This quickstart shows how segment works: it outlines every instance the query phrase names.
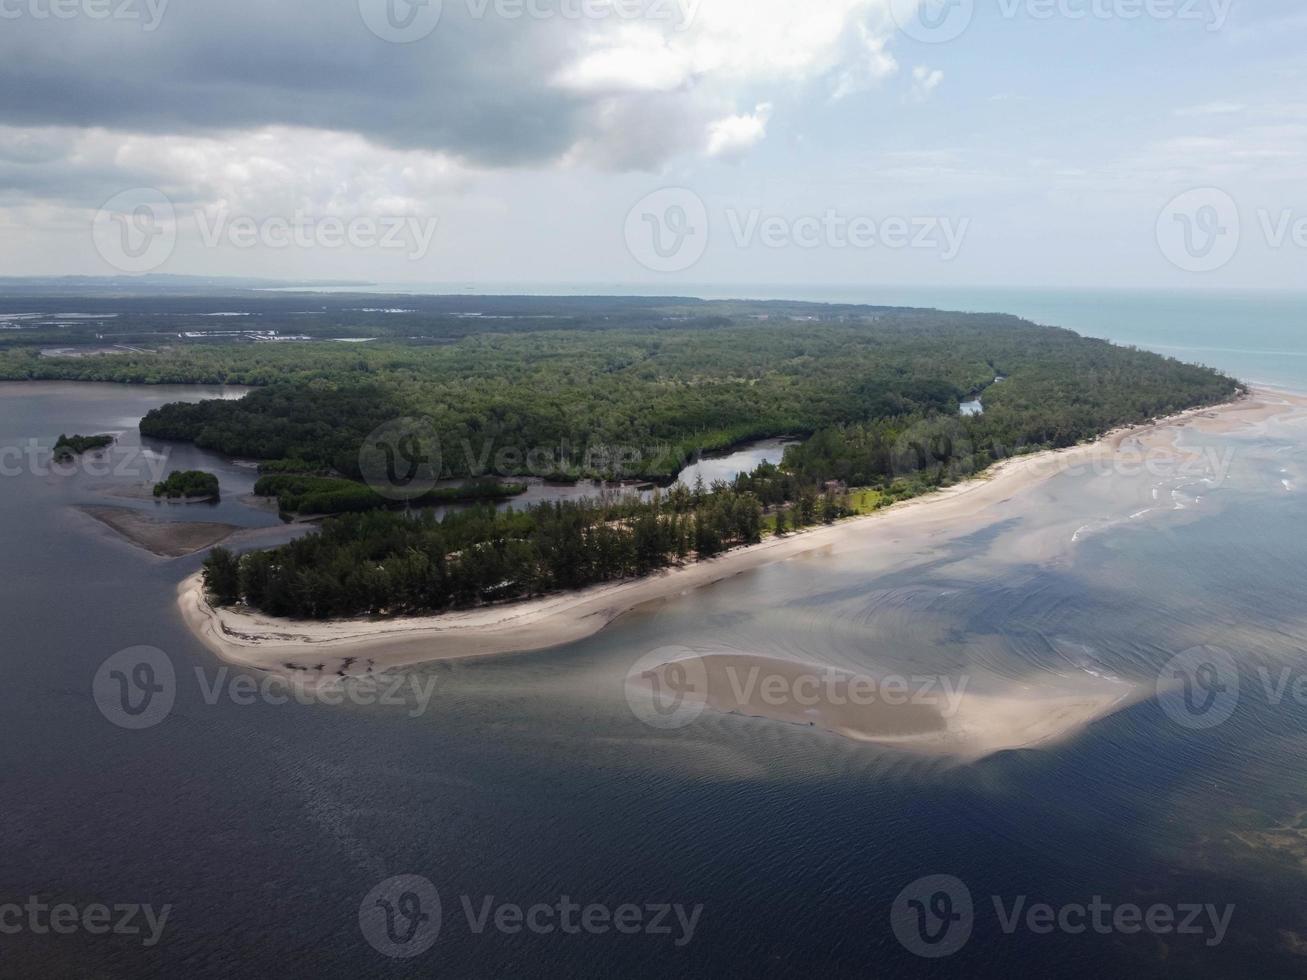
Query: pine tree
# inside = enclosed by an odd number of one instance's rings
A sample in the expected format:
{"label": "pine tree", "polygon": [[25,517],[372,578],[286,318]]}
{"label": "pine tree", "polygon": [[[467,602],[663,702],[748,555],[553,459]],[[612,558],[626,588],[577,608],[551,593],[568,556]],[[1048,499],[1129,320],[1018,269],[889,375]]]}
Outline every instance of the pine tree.
{"label": "pine tree", "polygon": [[239,564],[235,556],[227,548],[215,547],[203,563],[203,582],[210,602],[218,606],[229,606],[239,602],[241,593]]}

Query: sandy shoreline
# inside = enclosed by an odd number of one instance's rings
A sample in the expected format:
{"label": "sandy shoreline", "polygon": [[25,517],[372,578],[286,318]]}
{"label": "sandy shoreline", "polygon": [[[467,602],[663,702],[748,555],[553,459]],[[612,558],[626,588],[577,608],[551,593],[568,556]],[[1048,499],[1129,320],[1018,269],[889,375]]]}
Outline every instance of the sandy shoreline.
{"label": "sandy shoreline", "polygon": [[548,649],[591,637],[624,613],[644,603],[672,597],[754,569],[840,544],[846,545],[892,529],[894,534],[976,518],[990,507],[1069,468],[1113,457],[1123,449],[1172,447],[1183,428],[1222,433],[1257,423],[1307,403],[1307,397],[1260,389],[1225,405],[1191,410],[1161,421],[1111,432],[1098,441],[1063,450],[1048,451],[1003,461],[978,478],[871,514],[751,546],[644,578],[515,603],[425,617],[321,622],[282,620],[251,611],[215,610],[204,599],[198,573],[179,584],[177,603],[188,626],[213,652],[229,662],[261,669],[353,674],[425,662]]}

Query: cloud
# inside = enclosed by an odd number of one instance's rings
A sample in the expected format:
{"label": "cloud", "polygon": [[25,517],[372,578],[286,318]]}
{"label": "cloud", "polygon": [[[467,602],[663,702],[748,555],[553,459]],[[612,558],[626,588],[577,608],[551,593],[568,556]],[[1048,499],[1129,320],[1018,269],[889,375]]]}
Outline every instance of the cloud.
{"label": "cloud", "polygon": [[915,101],[924,102],[928,100],[944,79],[944,74],[942,70],[933,70],[925,66],[916,66],[912,73],[912,89],[911,96]]}
{"label": "cloud", "polygon": [[180,207],[259,215],[288,215],[300,210],[313,215],[410,214],[426,212],[441,197],[458,192],[477,172],[446,154],[420,150],[388,151],[355,134],[276,127],[212,136],[127,133],[98,129],[0,127],[0,204],[36,197],[74,208],[95,209],[121,190],[139,187],[158,188]]}
{"label": "cloud", "polygon": [[[708,127],[749,112],[770,93],[822,81],[836,92],[847,92],[897,69],[885,46],[892,33],[884,0],[646,0],[638,19],[620,13],[630,6],[540,2],[531,6],[448,0],[431,35],[412,44],[389,44],[369,31],[354,0],[326,3],[316,0],[226,0],[220,3],[170,3],[155,30],[145,31],[139,23],[79,18],[5,20],[0,36],[0,124],[27,129],[62,127],[176,136],[283,131],[347,133],[392,150],[434,152],[477,166],[518,167],[560,162],[656,171],[679,154],[704,151]],[[642,157],[620,150],[623,140],[640,144]],[[586,9],[608,9],[608,17],[581,17]],[[706,148],[724,145],[710,136]]]}
{"label": "cloud", "polygon": [[752,114],[731,116],[711,123],[709,127],[707,150],[709,156],[730,159],[738,159],[765,137],[768,123],[772,113],[772,105],[767,102],[758,105]]}
{"label": "cloud", "polygon": [[1177,117],[1189,118],[1226,115],[1243,113],[1247,110],[1247,106],[1241,103],[1228,101],[1218,101],[1201,105],[1179,108],[1174,113]]}

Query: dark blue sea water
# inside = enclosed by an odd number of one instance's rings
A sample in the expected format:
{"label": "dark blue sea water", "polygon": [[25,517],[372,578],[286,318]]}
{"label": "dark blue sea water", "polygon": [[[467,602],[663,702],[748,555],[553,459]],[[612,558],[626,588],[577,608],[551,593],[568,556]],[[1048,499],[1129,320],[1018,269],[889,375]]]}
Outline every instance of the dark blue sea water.
{"label": "dark blue sea water", "polygon": [[[278,531],[279,519],[239,503],[253,471],[190,448],[151,445],[174,465],[216,469],[227,491],[219,508],[183,512],[104,493],[143,481],[142,474],[50,476],[24,464],[0,478],[0,604],[4,633],[0,902],[170,906],[162,938],[0,928],[0,976],[448,976],[1287,976],[1301,974],[1307,923],[1307,708],[1293,692],[1307,665],[1302,582],[1307,579],[1307,428],[1302,421],[1190,438],[1230,464],[1208,476],[1069,473],[997,507],[991,519],[778,564],[627,615],[602,634],[560,650],[422,667],[403,674],[431,698],[394,704],[304,704],[205,692],[234,679],[188,632],[172,604],[176,585],[200,560],[154,558],[74,510],[83,505],[129,506],[166,519],[218,521]],[[1030,697],[1106,679],[1147,695],[1061,743],[968,761],[854,742],[805,727],[708,712],[683,728],[650,727],[630,709],[623,680],[638,658],[671,646],[777,655],[871,671],[974,676],[982,686]],[[0,447],[50,446],[61,432],[119,431],[122,460],[141,445],[133,422],[162,401],[214,397],[214,390],[52,385],[0,385]],[[564,898],[584,906],[638,906],[643,928],[662,905],[701,906],[691,939],[670,915],[671,933],[541,932],[470,923],[462,905],[554,905]],[[160,724],[132,731],[105,714],[93,695],[105,659],[138,645],[158,648],[176,671],[175,703]],[[1172,658],[1197,646],[1227,651],[1239,665],[1229,719],[1211,729],[1185,727],[1151,693]],[[1110,907],[1233,909],[1219,940],[1204,912],[1196,935],[1130,928],[1038,931],[1024,918],[1010,935],[994,905],[1048,903],[1057,914],[1098,900]],[[441,897],[440,933],[412,960],[386,957],[359,924],[361,908],[376,921],[375,888],[399,874],[425,877]],[[948,958],[925,959],[892,928],[896,898],[935,906],[941,874],[962,883],[974,902],[970,939]],[[1294,360],[1250,352],[1307,349],[1288,329],[1257,332],[1282,301],[1268,298],[1219,330],[1195,327],[1191,345],[1243,351],[1215,364],[1292,385]],[[1111,314],[1124,299],[1060,302],[1119,325],[1113,337],[1142,343],[1149,323]],[[1191,302],[1186,323],[1210,323],[1210,299]]]}

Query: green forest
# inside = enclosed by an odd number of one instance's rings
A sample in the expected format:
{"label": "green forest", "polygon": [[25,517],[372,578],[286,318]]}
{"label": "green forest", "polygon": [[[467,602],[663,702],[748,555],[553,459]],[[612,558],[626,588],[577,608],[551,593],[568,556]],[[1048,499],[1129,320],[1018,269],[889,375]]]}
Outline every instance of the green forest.
{"label": "green forest", "polygon": [[[141,420],[142,435],[263,461],[257,493],[276,498],[282,511],[336,515],[310,536],[278,550],[236,558],[218,551],[206,567],[222,600],[242,599],[269,612],[317,617],[439,610],[625,577],[888,503],[953,483],[1015,454],[1073,445],[1116,427],[1228,399],[1241,388],[1233,379],[1203,367],[1000,315],[786,303],[446,297],[387,321],[371,343],[160,342],[156,349],[52,358],[31,347],[0,346],[0,377],[253,385],[245,398],[165,405]],[[765,466],[727,486],[673,489],[653,497],[543,505],[501,513],[482,505],[436,521],[422,505],[503,498],[523,492],[522,477],[623,479],[667,487],[684,466],[702,454],[777,435],[798,439],[779,466]],[[377,491],[370,468],[385,445],[376,434],[401,419],[421,427],[431,481],[401,503],[418,514],[392,512],[401,502]],[[980,395],[984,414],[960,416],[960,402]],[[457,312],[459,303],[503,311],[493,318]],[[109,322],[125,337],[142,326],[126,316]],[[325,318],[307,329],[329,334]]]}
{"label": "green forest", "polygon": [[[888,472],[882,444],[897,440],[905,428],[935,417],[955,418],[959,401],[984,390],[986,411],[968,430],[968,441],[987,455],[1046,445],[1068,445],[1112,426],[1228,397],[1236,382],[1206,369],[1004,316],[888,311],[813,320],[759,313],[685,322],[661,319],[646,327],[478,333],[450,343],[192,345],[102,357],[46,358],[22,349],[0,352],[0,375],[159,382],[231,382],[261,386],[245,399],[165,406],[141,423],[144,436],[186,441],[230,455],[269,461],[293,460],[358,480],[360,448],[371,431],[400,417],[420,418],[439,434],[444,478],[528,475],[626,477],[665,483],[694,456],[765,436],[827,434],[824,453],[837,441],[868,459],[860,474],[869,481]],[[857,470],[847,459],[831,477]]]}

